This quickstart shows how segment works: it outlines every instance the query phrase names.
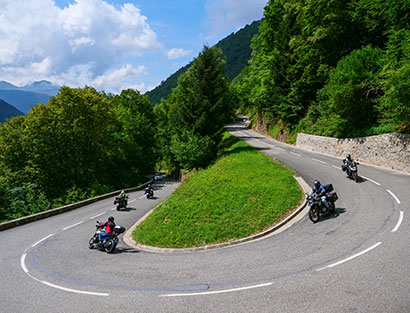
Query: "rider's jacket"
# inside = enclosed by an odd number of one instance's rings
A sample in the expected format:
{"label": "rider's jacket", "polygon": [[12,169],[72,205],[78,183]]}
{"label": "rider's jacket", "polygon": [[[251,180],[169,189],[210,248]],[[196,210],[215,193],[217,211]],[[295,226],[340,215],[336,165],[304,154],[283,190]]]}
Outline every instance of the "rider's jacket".
{"label": "rider's jacket", "polygon": [[312,191],[310,195],[313,196],[314,193],[321,195],[320,194],[324,195],[326,192],[326,191],[323,185],[320,185],[317,189],[316,186],[313,186],[313,187]]}
{"label": "rider's jacket", "polygon": [[107,222],[103,224],[102,223],[102,227],[105,227],[105,232],[108,233],[112,233],[114,230],[115,225],[116,227],[115,223],[111,222]]}

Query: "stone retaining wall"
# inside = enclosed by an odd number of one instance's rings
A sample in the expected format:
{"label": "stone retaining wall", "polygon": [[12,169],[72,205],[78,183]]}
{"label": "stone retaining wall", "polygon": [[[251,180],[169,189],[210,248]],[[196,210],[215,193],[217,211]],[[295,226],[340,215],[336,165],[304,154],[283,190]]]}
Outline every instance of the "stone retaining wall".
{"label": "stone retaining wall", "polygon": [[346,154],[350,153],[354,159],[364,163],[383,167],[402,172],[410,173],[410,135],[406,134],[399,134],[393,133],[367,137],[355,138],[333,138],[299,133],[296,142],[296,146],[302,149],[325,154],[337,157],[344,158]]}

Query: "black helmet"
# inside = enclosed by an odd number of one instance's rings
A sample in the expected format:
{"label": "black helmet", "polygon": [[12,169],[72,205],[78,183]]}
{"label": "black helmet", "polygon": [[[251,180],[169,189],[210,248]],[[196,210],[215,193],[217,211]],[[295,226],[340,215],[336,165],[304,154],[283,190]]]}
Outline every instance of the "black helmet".
{"label": "black helmet", "polygon": [[346,158],[350,160],[351,159],[351,155],[349,153],[348,155],[347,153]]}
{"label": "black helmet", "polygon": [[314,186],[317,188],[319,188],[321,184],[319,184],[321,183],[317,180],[314,181]]}
{"label": "black helmet", "polygon": [[114,222],[114,217],[113,216],[109,216],[108,219],[109,222]]}

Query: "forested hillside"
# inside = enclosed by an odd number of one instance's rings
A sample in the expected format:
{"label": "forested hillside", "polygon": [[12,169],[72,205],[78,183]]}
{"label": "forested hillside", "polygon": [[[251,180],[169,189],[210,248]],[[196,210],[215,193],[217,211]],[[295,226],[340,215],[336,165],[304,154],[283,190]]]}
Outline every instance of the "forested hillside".
{"label": "forested hillside", "polygon": [[265,8],[264,18],[260,27],[260,33],[252,45],[253,55],[249,66],[234,83],[240,97],[242,112],[249,113],[255,118],[259,116],[266,120],[272,136],[279,132],[286,132],[294,137],[298,131],[316,134],[340,137],[362,136],[388,132],[410,132],[410,0],[354,0],[310,1],[294,0],[290,1],[270,0]]}
{"label": "forested hillside", "polygon": [[[217,43],[216,47],[221,48],[226,59],[226,74],[229,79],[232,80],[237,76],[248,63],[248,62],[251,57],[251,41],[254,35],[258,33],[259,29],[260,21],[256,21],[251,24],[246,26],[237,32],[230,35]],[[152,104],[159,104],[162,98],[166,99],[174,88],[177,86],[177,82],[180,75],[186,72],[193,62],[183,67],[169,77],[157,87],[151,91],[146,93],[148,96]]]}
{"label": "forested hillside", "polygon": [[120,95],[107,96],[90,87],[79,89],[62,87],[56,97],[52,97],[47,104],[39,104],[34,106],[27,115],[15,117],[0,125],[0,221],[19,217],[77,201],[107,192],[137,185],[146,180],[145,175],[153,172],[157,159],[154,142],[155,124],[152,106],[147,97],[133,90],[123,90]]}
{"label": "forested hillside", "polygon": [[6,118],[10,118],[14,116],[23,115],[23,113],[15,108],[15,107],[0,99],[0,123],[1,123],[5,122]]}

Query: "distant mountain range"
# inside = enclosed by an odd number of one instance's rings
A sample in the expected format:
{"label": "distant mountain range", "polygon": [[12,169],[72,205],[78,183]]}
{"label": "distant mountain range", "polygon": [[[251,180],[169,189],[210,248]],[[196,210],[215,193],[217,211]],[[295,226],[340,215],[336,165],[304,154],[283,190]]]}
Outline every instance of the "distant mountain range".
{"label": "distant mountain range", "polygon": [[8,104],[13,106],[19,111],[26,113],[30,110],[33,105],[40,103],[47,103],[49,98],[56,95],[61,87],[44,80],[43,80],[21,87],[19,87],[5,81],[0,81],[0,100],[2,100]]}
{"label": "distant mountain range", "polygon": [[[226,74],[229,79],[232,80],[248,65],[248,61],[250,60],[252,51],[251,46],[251,41],[254,35],[259,33],[260,19],[259,21],[255,21],[251,24],[246,26],[235,33],[233,33],[217,43],[216,46],[222,49],[223,53],[226,58]],[[177,85],[177,81],[179,76],[187,71],[191,65],[191,62],[170,76],[157,87],[154,89],[146,93],[152,104],[156,104],[160,103],[161,99],[166,99],[171,92]]]}

